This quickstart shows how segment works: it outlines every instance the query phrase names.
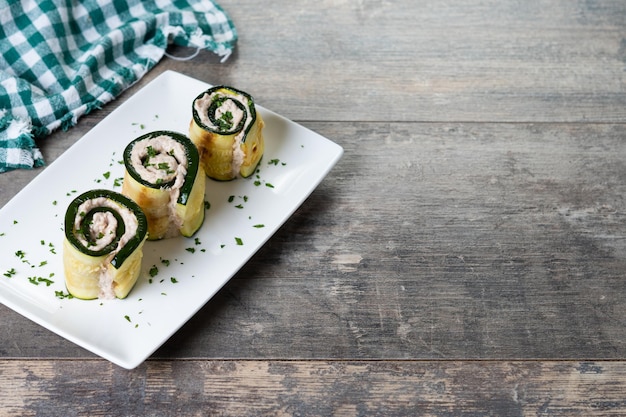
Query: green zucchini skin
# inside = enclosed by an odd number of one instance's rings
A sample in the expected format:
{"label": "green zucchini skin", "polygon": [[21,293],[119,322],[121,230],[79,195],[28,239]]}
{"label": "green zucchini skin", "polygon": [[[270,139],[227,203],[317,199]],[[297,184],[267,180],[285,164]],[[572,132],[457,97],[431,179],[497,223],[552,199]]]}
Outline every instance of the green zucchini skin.
{"label": "green zucchini skin", "polygon": [[[133,213],[136,218],[138,225],[136,234],[132,236],[129,240],[113,257],[110,262],[117,270],[124,262],[141,244],[144,240],[148,230],[146,217],[141,209],[134,201],[123,195],[114,191],[102,189],[95,189],[83,193],[75,198],[68,206],[64,221],[64,226],[65,236],[71,245],[76,248],[79,252],[91,257],[97,257],[106,255],[111,252],[117,247],[119,240],[125,232],[125,226],[119,214],[113,208],[97,206],[87,213],[78,213],[79,207],[85,202],[102,197],[111,201],[117,205],[125,207]],[[96,212],[105,212],[110,211],[118,220],[118,225],[115,238],[110,244],[99,250],[93,250],[83,244],[78,238],[79,234],[88,235],[88,222]],[[84,218],[79,228],[74,227],[76,216]]]}
{"label": "green zucchini skin", "polygon": [[264,122],[261,113],[257,111],[254,100],[250,94],[232,87],[224,85],[218,85],[205,90],[194,98],[191,108],[192,114],[189,130],[189,137],[197,147],[200,155],[201,165],[207,176],[215,181],[228,181],[239,177],[246,178],[253,174],[264,152],[265,147],[263,133]]}
{"label": "green zucchini skin", "polygon": [[[253,98],[250,94],[230,86],[222,85],[214,86],[200,93],[192,102],[192,116],[195,123],[203,129],[216,134],[223,135],[234,135],[241,131],[241,130],[245,124],[246,118],[250,117],[252,121],[248,125],[241,142],[244,143],[251,128],[257,117]],[[203,123],[195,107],[195,102],[200,99],[206,94],[211,95],[214,91],[225,90],[244,96],[248,101],[248,106],[250,110],[250,115],[245,109],[241,103],[234,101],[239,108],[244,111],[245,116],[236,127],[228,130],[210,127]],[[208,117],[212,122],[216,122],[215,114],[215,110],[219,107],[214,101],[208,109]]]}
{"label": "green zucchini skin", "polygon": [[193,187],[196,176],[200,167],[199,153],[196,147],[188,137],[178,132],[166,130],[160,130],[147,133],[138,137],[129,143],[126,147],[123,154],[123,159],[125,167],[129,175],[139,183],[147,188],[159,189],[171,187],[175,180],[165,183],[155,183],[145,180],[135,169],[131,161],[131,155],[134,147],[138,142],[160,136],[166,136],[178,142],[183,146],[187,160],[187,172],[185,176],[184,182],[180,189],[177,204],[186,205]]}

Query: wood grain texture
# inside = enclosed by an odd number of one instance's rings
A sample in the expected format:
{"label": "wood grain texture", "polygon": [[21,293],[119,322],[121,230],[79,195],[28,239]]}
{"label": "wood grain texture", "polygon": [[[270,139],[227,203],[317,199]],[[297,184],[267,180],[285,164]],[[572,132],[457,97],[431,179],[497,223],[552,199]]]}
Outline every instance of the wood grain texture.
{"label": "wood grain texture", "polygon": [[3,416],[128,416],[331,416],[526,416],[530,415],[545,416],[618,416],[626,412],[623,394],[626,385],[624,364],[620,362],[499,362],[432,361],[422,362],[400,361],[227,361],[221,360],[168,362],[148,361],[132,372],[123,371],[103,361],[85,361],[78,368],[72,361],[52,360],[0,362],[0,404]]}
{"label": "wood grain texture", "polygon": [[298,120],[387,121],[623,121],[625,116],[624,73],[626,54],[624,27],[626,4],[621,1],[556,0],[537,2],[482,0],[441,2],[437,0],[418,1],[321,1],[310,4],[275,3],[262,12],[246,13],[257,4],[250,0],[222,2],[240,28],[240,42],[234,60],[216,72],[198,60],[181,66],[185,72],[207,79],[233,83],[253,92],[259,101],[289,118]]}
{"label": "wood grain texture", "polygon": [[[265,355],[272,357],[299,356],[303,357],[418,358],[485,358],[624,357],[624,214],[621,208],[625,189],[620,177],[625,153],[621,126],[449,125],[354,124],[350,135],[341,123],[342,133],[347,156],[280,232],[250,262],[197,321],[213,318],[221,338],[201,337],[203,349],[225,342],[215,353],[227,351],[236,357]],[[250,318],[229,329],[219,323],[233,324],[228,317]],[[332,137],[334,124],[317,128]],[[181,346],[174,342],[165,352],[173,352]],[[593,147],[586,139],[594,137]]]}
{"label": "wood grain texture", "polygon": [[[625,297],[626,229],[624,214],[626,144],[623,125],[599,124],[503,124],[341,123],[305,123],[308,127],[336,140],[345,147],[345,157],[289,221],[207,306],[158,353],[158,357],[302,358],[620,358],[626,355]],[[8,311],[13,319],[0,321],[0,350],[6,356],[81,355],[81,350]]]}
{"label": "wood grain texture", "polygon": [[[218,2],[233,18],[240,37],[235,53],[224,63],[206,51],[189,61],[164,60],[116,100],[80,119],[76,126],[37,142],[49,164],[138,90],[168,69],[214,84],[229,84],[250,92],[258,103],[323,135],[345,147],[343,158],[293,216],[221,291],[143,365],[132,371],[123,371],[0,305],[0,415],[142,415],[295,415],[556,416],[625,415],[626,267],[626,2],[619,0],[548,0],[536,2],[484,0],[442,1],[325,0],[303,4],[281,0],[261,5],[253,0],[222,0]],[[0,174],[0,207],[46,169]],[[173,47],[169,52],[182,56],[194,51]]]}
{"label": "wood grain texture", "polygon": [[[330,0],[303,5],[282,0],[260,7],[252,0],[238,1],[226,0],[219,3],[233,17],[240,38],[234,53],[224,64],[210,52],[203,52],[193,61],[177,61],[167,58],[115,101],[81,119],[76,127],[38,142],[49,163],[132,94],[168,68],[211,83],[235,85],[251,93],[263,105],[295,121],[523,122],[623,122],[626,116],[625,95],[626,36],[624,32],[625,3],[619,0],[552,0],[529,4],[513,1],[481,0],[441,2],[434,0],[416,2],[371,0],[357,2]],[[42,170],[3,174],[8,180],[0,185],[1,206]],[[185,56],[191,51],[172,47],[171,54]]]}

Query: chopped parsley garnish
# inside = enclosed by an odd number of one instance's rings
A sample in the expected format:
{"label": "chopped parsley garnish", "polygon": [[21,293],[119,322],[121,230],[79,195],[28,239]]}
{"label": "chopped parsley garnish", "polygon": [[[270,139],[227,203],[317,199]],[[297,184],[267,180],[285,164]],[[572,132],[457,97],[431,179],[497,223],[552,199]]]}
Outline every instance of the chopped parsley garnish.
{"label": "chopped parsley garnish", "polygon": [[11,268],[11,269],[4,273],[3,275],[9,278],[10,278],[16,274],[16,270],[13,268]]}
{"label": "chopped parsley garnish", "polygon": [[103,173],[103,177],[106,179],[109,179],[111,174],[110,171],[106,171],[108,172]]}
{"label": "chopped parsley garnish", "polygon": [[243,245],[243,240],[241,238],[237,237],[235,237],[236,244],[240,246]]}
{"label": "chopped parsley garnish", "polygon": [[229,196],[228,201],[230,203],[234,201],[235,196],[234,195],[230,195],[232,196]]}
{"label": "chopped parsley garnish", "polygon": [[262,228],[266,226],[263,224],[257,224],[252,227],[258,228]]}
{"label": "chopped parsley garnish", "polygon": [[158,169],[163,170],[165,170],[169,172],[174,172],[170,170],[170,168],[169,164],[165,162],[160,162],[162,163],[158,163]]}
{"label": "chopped parsley garnish", "polygon": [[173,284],[178,283],[178,281],[175,277],[171,277],[170,279]]}
{"label": "chopped parsley garnish", "polygon": [[222,131],[228,131],[232,129],[233,125],[233,117],[232,112],[228,111],[225,111],[220,117],[220,118],[215,120],[218,128]]}
{"label": "chopped parsley garnish", "polygon": [[37,280],[38,282],[45,283],[46,286],[49,286],[53,284],[55,282],[51,280],[46,278],[40,277],[38,277]]}
{"label": "chopped parsley garnish", "polygon": [[149,274],[151,277],[155,277],[158,273],[158,268],[154,265],[150,268],[149,273]]}
{"label": "chopped parsley garnish", "polygon": [[195,248],[191,247],[190,248],[186,248],[185,250],[191,253],[195,253]]}
{"label": "chopped parsley garnish", "polygon": [[214,104],[217,106],[215,107],[220,107],[227,99],[227,97],[223,96],[219,96],[215,95],[213,99],[212,104]]}
{"label": "chopped parsley garnish", "polygon": [[55,295],[57,298],[64,299],[73,299],[74,297],[73,295],[69,293],[65,293],[62,291],[55,291]]}
{"label": "chopped parsley garnish", "polygon": [[266,185],[265,183],[266,187],[270,188],[274,188],[274,186],[270,183],[266,183]]}

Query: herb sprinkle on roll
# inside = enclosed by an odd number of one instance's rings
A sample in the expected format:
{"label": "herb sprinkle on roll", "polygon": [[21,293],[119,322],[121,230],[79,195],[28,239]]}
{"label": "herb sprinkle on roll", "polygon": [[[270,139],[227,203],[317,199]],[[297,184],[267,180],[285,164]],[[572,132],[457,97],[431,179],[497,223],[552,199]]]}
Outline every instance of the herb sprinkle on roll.
{"label": "herb sprinkle on roll", "polygon": [[98,298],[102,299],[125,298],[136,283],[141,269],[142,251],[147,235],[147,219],[138,205],[133,201],[121,194],[108,190],[90,190],[76,197],[68,206],[65,217],[65,237],[63,247],[63,258],[66,287],[69,293],[76,298],[89,300]]}
{"label": "herb sprinkle on roll", "polygon": [[140,136],[128,144],[124,151],[125,172],[122,189],[122,193],[135,201],[143,209],[148,221],[148,240],[155,240],[182,235],[186,237],[192,236],[200,227],[204,220],[205,174],[200,164],[198,150],[188,137],[176,132],[168,131],[156,131]]}
{"label": "herb sprinkle on roll", "polygon": [[192,106],[192,119],[190,123],[189,136],[199,150],[201,162],[206,173],[211,178],[217,180],[231,180],[239,176],[246,178],[253,174],[264,153],[264,143],[263,132],[264,122],[260,114],[256,110],[253,98],[249,94],[228,86],[215,86],[203,92],[194,99]]}

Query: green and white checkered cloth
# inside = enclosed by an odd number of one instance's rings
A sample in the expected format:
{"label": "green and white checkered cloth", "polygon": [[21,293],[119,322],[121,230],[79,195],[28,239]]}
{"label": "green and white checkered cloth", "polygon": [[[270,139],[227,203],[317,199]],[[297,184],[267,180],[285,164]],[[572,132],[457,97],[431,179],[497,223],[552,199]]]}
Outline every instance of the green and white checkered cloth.
{"label": "green and white checkered cloth", "polygon": [[66,129],[74,125],[80,116],[109,102],[137,81],[163,57],[169,44],[174,44],[209,50],[226,59],[231,53],[237,40],[237,34],[233,23],[221,7],[209,0],[0,0],[0,172],[16,169],[42,166],[44,161],[35,141],[59,128]]}

